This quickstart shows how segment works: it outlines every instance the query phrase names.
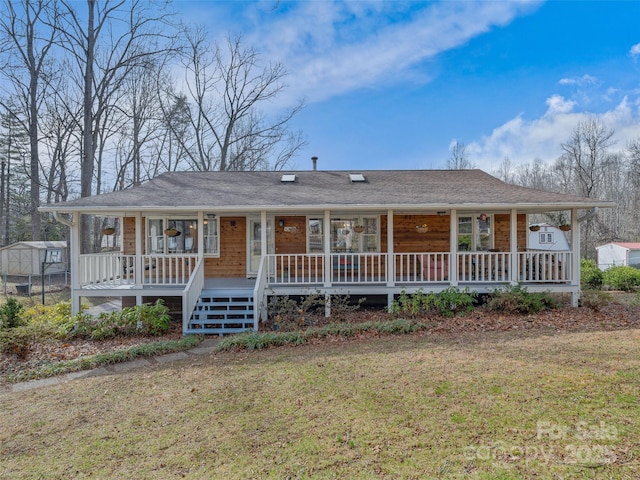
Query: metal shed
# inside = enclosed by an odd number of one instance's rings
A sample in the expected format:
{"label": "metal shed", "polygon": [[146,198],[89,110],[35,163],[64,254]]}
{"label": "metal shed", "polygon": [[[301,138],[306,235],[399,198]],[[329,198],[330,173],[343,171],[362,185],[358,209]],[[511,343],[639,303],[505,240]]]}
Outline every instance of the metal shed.
{"label": "metal shed", "polygon": [[24,241],[0,248],[0,267],[3,277],[10,276],[38,276],[41,274],[42,262],[44,262],[47,250],[60,250],[62,255],[61,262],[48,265],[45,273],[49,275],[67,271],[68,260],[67,245],[67,241]]}
{"label": "metal shed", "polygon": [[596,247],[598,266],[602,271],[614,266],[632,266],[640,268],[640,243],[636,242],[614,242]]}

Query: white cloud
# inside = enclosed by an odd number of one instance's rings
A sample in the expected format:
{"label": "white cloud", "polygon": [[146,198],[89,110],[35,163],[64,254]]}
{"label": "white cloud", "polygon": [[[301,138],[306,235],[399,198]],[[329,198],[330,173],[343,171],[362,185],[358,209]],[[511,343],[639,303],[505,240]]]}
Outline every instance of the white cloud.
{"label": "white cloud", "polygon": [[633,45],[630,50],[629,53],[632,57],[636,57],[640,55],[640,43]]}
{"label": "white cloud", "polygon": [[630,102],[627,96],[612,109],[603,113],[593,114],[585,111],[579,112],[574,111],[575,103],[555,94],[546,101],[548,109],[540,118],[526,121],[521,114],[493,130],[490,135],[468,145],[468,152],[472,161],[487,171],[496,171],[504,157],[509,157],[513,165],[528,163],[539,157],[542,161],[552,161],[561,155],[561,144],[567,140],[579,122],[596,117],[607,127],[615,131],[614,137],[615,142],[614,149],[621,150],[625,148],[629,141],[636,138],[640,129],[640,110],[635,100]]}
{"label": "white cloud", "polygon": [[598,80],[597,78],[587,74],[586,74],[581,77],[563,78],[557,82],[561,85],[569,85],[584,86],[593,85],[597,84]]}
{"label": "white cloud", "polygon": [[[358,89],[414,78],[410,74],[411,68],[420,63],[433,58],[440,53],[463,45],[471,39],[496,27],[506,25],[519,15],[527,13],[537,6],[538,2],[448,2],[426,4],[409,2],[323,2],[285,3],[278,15],[262,11],[254,12],[254,30],[249,40],[264,52],[266,58],[278,59],[286,65],[289,72],[287,79],[289,96],[293,98],[305,97],[311,102],[322,100]],[[421,77],[420,82],[430,78],[428,73]]]}

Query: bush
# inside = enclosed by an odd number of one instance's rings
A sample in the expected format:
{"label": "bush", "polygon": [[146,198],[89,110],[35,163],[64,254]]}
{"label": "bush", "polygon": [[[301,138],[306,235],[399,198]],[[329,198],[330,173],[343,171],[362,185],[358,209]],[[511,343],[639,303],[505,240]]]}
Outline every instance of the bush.
{"label": "bush", "polygon": [[580,304],[585,307],[589,308],[597,312],[602,308],[608,305],[612,300],[612,296],[610,293],[597,289],[583,289],[580,296]]}
{"label": "bush", "polygon": [[23,305],[19,301],[12,297],[9,297],[4,305],[0,309],[0,327],[5,328],[13,328],[19,326],[23,324],[20,317],[20,314],[23,309]]}
{"label": "bush", "polygon": [[414,318],[417,316],[432,313],[447,317],[465,313],[472,310],[477,294],[467,289],[461,291],[456,287],[449,287],[441,292],[425,294],[420,290],[410,296],[406,291],[402,291],[398,299],[393,302],[391,308],[392,315],[396,316],[400,315],[405,317]]}
{"label": "bush", "polygon": [[48,324],[41,324],[39,325],[28,325],[18,326],[0,332],[0,351],[4,353],[14,354],[20,359],[25,359],[29,353],[32,343],[41,343],[54,336],[54,331]]}
{"label": "bush", "polygon": [[96,340],[100,340],[121,335],[161,335],[168,331],[171,321],[168,308],[164,304],[162,300],[158,300],[154,305],[148,304],[126,308],[119,312],[102,313],[97,318],[81,313],[75,315],[57,324],[58,336],[64,338],[90,338]]}
{"label": "bush", "polygon": [[636,287],[640,285],[640,270],[626,266],[614,266],[603,272],[603,284],[615,290],[631,291]]}
{"label": "bush", "polygon": [[585,287],[590,288],[600,288],[603,283],[603,273],[598,267],[594,260],[586,259],[580,259],[581,278],[581,282]]}
{"label": "bush", "polygon": [[531,293],[526,290],[526,288],[519,285],[507,286],[501,289],[497,289],[490,297],[485,307],[491,311],[496,311],[517,314],[525,314],[536,313],[542,310],[556,308],[558,303],[554,297],[548,292]]}
{"label": "bush", "polygon": [[67,321],[71,315],[71,300],[63,301],[50,306],[38,305],[20,310],[19,317],[23,324],[28,324],[47,323],[51,325],[56,326]]}

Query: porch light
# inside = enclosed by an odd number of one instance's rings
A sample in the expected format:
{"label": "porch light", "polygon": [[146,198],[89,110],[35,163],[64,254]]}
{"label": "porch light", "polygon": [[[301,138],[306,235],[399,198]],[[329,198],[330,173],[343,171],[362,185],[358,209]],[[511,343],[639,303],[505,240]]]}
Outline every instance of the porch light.
{"label": "porch light", "polygon": [[279,227],[284,227],[285,223],[286,222],[282,219],[280,219],[278,223]]}

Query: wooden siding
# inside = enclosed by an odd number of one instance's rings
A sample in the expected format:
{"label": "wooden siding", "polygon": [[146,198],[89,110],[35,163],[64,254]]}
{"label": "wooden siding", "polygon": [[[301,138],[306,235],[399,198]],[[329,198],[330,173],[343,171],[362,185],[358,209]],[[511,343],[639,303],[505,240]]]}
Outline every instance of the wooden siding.
{"label": "wooden siding", "polygon": [[[448,252],[450,247],[450,216],[424,215],[394,215],[394,253],[440,252]],[[388,252],[387,237],[387,215],[381,215],[381,252]],[[430,230],[426,233],[419,233],[416,229],[416,225],[421,225],[427,223]]]}
{"label": "wooden siding", "polygon": [[[494,247],[504,252],[510,251],[510,214],[496,214],[494,217]],[[517,217],[517,250],[522,251],[526,248],[528,233],[525,214],[519,214]]]}
{"label": "wooden siding", "polygon": [[204,273],[205,277],[245,277],[247,273],[247,269],[246,262],[247,258],[246,241],[247,233],[246,228],[246,219],[243,217],[220,217],[219,233],[220,233],[220,258],[205,258]]}
{"label": "wooden siding", "polygon": [[135,218],[131,217],[124,217],[122,220],[122,245],[123,253],[129,255],[136,255],[135,236]]}
{"label": "wooden siding", "polygon": [[[275,227],[275,253],[280,254],[291,254],[306,253],[306,227],[307,223],[306,216],[276,216],[274,221]],[[280,227],[280,221],[284,221],[284,226]]]}

